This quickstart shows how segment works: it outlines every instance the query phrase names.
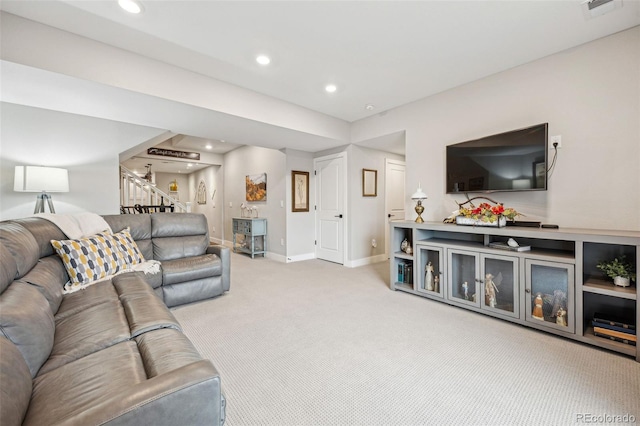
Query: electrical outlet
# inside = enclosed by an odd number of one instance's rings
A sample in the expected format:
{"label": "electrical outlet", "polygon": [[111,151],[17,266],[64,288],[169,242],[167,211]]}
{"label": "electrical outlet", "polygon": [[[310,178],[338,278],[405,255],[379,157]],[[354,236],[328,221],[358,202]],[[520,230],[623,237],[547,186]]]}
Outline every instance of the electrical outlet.
{"label": "electrical outlet", "polygon": [[280,242],[281,246],[284,246],[285,244],[284,238],[281,238]]}
{"label": "electrical outlet", "polygon": [[371,240],[371,246],[374,248],[378,247],[377,246],[377,242],[375,238]]}
{"label": "electrical outlet", "polygon": [[562,140],[561,135],[557,135],[555,136],[551,136],[550,138],[549,145],[549,149],[554,149],[554,143],[557,143],[557,147],[556,148],[560,149],[562,146]]}
{"label": "electrical outlet", "polygon": [[215,226],[212,226],[212,231],[215,235]]}
{"label": "electrical outlet", "polygon": [[229,202],[229,206],[231,209],[233,204],[231,203],[233,202]]}

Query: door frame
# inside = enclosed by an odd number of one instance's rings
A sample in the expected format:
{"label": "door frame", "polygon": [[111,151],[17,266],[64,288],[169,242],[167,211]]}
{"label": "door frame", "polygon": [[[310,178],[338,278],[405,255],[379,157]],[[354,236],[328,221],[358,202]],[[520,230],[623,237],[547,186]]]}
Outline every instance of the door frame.
{"label": "door frame", "polygon": [[319,179],[317,178],[318,162],[341,158],[342,162],[343,182],[342,181],[343,191],[343,209],[342,232],[343,246],[342,265],[346,265],[348,249],[348,228],[349,230],[348,224],[350,220],[348,205],[348,181],[349,181],[347,160],[348,158],[347,152],[341,152],[313,158],[314,180],[314,190],[315,194],[314,201],[314,236],[316,243],[314,246],[314,254],[317,259],[317,251],[318,227],[318,213],[317,209],[319,193],[318,184],[319,186]]}
{"label": "door frame", "polygon": [[[406,195],[406,161],[389,158],[385,157],[385,188],[384,197],[385,197],[384,204],[384,212],[386,224],[385,225],[385,255],[388,260],[391,252],[390,247],[390,231],[391,227],[390,220],[391,220],[388,216],[390,210],[388,193],[389,189],[390,180],[388,178],[387,173],[389,165],[392,164],[401,165],[405,167],[405,180],[404,185],[405,197]],[[405,217],[396,220],[405,220]],[[405,215],[406,213],[406,202],[405,204]]]}

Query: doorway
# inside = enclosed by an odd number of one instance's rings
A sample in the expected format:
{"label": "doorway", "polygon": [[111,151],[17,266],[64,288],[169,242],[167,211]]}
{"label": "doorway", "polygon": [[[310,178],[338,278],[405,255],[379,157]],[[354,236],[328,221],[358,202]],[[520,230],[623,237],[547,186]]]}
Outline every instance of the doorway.
{"label": "doorway", "polygon": [[315,158],[314,161],[316,205],[315,219],[316,241],[315,250],[316,258],[341,264],[345,264],[346,240],[346,198],[347,194],[346,187],[346,152]]}

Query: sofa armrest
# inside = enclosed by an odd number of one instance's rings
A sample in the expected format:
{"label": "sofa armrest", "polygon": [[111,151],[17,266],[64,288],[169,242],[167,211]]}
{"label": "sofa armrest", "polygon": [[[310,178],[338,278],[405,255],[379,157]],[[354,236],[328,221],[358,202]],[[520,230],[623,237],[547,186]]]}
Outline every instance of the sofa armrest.
{"label": "sofa armrest", "polygon": [[208,360],[202,360],[150,379],[123,392],[121,396],[104,400],[89,409],[69,419],[69,424],[97,424],[113,426],[118,425],[139,425],[172,426],[178,424],[208,424],[217,426],[222,424],[225,416],[223,399],[218,372]]}
{"label": "sofa armrest", "polygon": [[215,254],[221,259],[222,265],[222,283],[224,291],[229,291],[230,287],[230,248],[220,245],[209,245],[207,249],[207,254]]}

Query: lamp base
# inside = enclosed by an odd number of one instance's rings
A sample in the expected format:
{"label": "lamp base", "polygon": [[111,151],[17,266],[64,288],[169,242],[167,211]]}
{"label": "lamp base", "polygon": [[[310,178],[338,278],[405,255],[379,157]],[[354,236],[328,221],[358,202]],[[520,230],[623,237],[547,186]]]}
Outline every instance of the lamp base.
{"label": "lamp base", "polygon": [[418,215],[418,216],[415,221],[417,223],[424,223],[424,221],[421,216],[424,210],[424,208],[422,205],[421,200],[418,200],[415,210]]}
{"label": "lamp base", "polygon": [[34,211],[34,214],[40,213],[44,213],[45,212],[44,201],[46,199],[51,213],[55,213],[55,210],[53,204],[52,199],[50,195],[43,191],[42,193],[37,196],[37,199]]}

